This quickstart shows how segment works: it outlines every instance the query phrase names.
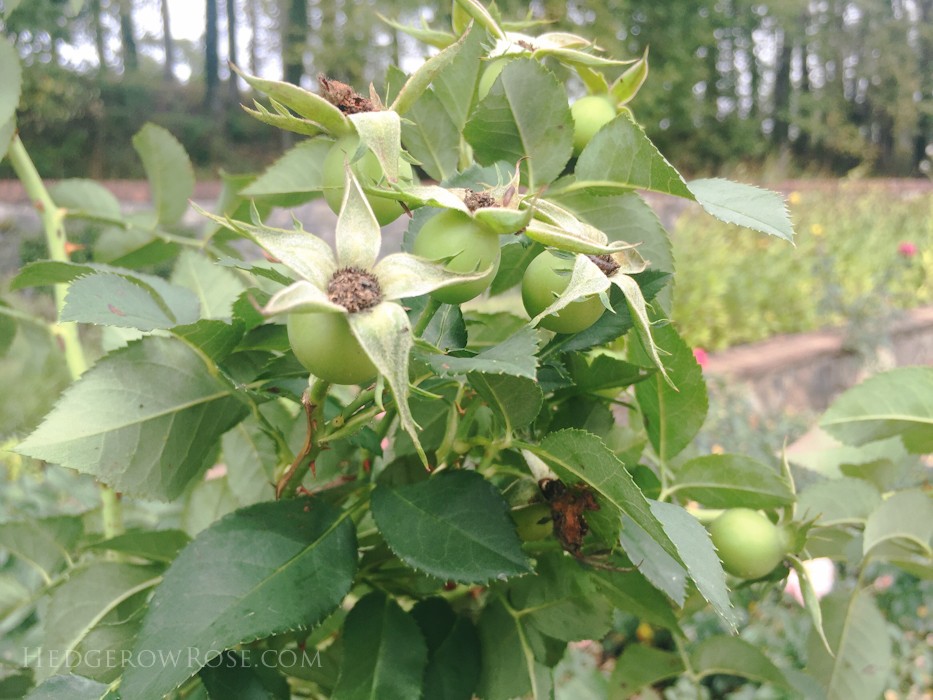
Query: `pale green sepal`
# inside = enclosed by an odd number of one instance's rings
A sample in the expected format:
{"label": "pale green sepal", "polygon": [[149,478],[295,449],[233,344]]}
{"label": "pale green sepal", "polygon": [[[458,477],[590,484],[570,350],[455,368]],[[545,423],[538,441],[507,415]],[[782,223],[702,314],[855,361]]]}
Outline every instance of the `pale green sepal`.
{"label": "pale green sepal", "polygon": [[513,234],[525,228],[531,221],[534,210],[530,208],[522,210],[498,207],[479,208],[472,214],[476,222],[492,233],[499,235]]}
{"label": "pale green sepal", "polygon": [[404,25],[398,22],[392,20],[379,13],[376,13],[381,20],[393,28],[402,32],[416,39],[421,42],[440,49],[443,49],[453,44],[457,37],[452,33],[431,29],[422,18],[422,27],[420,28]]}
{"label": "pale green sepal", "polygon": [[399,180],[399,161],[401,150],[401,121],[399,115],[393,111],[375,111],[354,114],[349,117],[360,137],[361,142],[373,152],[379,162],[385,176],[389,183],[393,183]]}
{"label": "pale green sepal", "polygon": [[660,358],[658,351],[651,334],[651,325],[647,312],[647,304],[639,286],[634,279],[618,271],[609,280],[623,292],[638,335],[646,352],[665,380],[673,389],[677,389],[668,375]]}
{"label": "pale green sepal", "polygon": [[814,587],[804,564],[799,558],[789,554],[786,558],[797,575],[803,604],[811,618],[813,629],[823,644],[826,651],[831,657],[836,657],[827,638],[824,629],[822,611],[819,598]]}
{"label": "pale green sepal", "polygon": [[605,94],[609,92],[610,87],[603,73],[586,66],[577,63],[574,68],[584,84],[589,94]]}
{"label": "pale green sepal", "polygon": [[635,60],[620,60],[603,57],[589,53],[574,49],[562,48],[546,48],[536,48],[532,55],[536,59],[542,58],[548,56],[553,56],[562,62],[571,65],[580,65],[592,67],[594,66],[601,67],[633,64]]}
{"label": "pale green sepal", "polygon": [[335,243],[338,264],[342,267],[352,267],[368,270],[372,268],[377,259],[381,243],[381,229],[365,196],[349,164],[345,164],[345,179],[344,198],[336,226]]}
{"label": "pale green sepal", "polygon": [[423,63],[421,67],[409,77],[391,105],[389,109],[401,115],[406,113],[429,87],[440,71],[447,67],[458,55],[468,37],[468,33],[464,33],[457,41]]}
{"label": "pale green sepal", "polygon": [[554,48],[575,49],[589,48],[598,49],[592,41],[582,36],[565,32],[547,32],[540,35],[534,39],[535,45]]}
{"label": "pale green sepal", "polygon": [[490,273],[491,267],[470,274],[451,272],[438,263],[402,253],[396,253],[388,256],[377,263],[373,271],[379,281],[384,298],[388,300],[416,297],[456,283],[467,282],[478,279]]}
{"label": "pale green sepal", "polygon": [[[584,228],[573,232],[557,226],[533,219],[525,230],[525,234],[531,239],[544,245],[571,252],[596,255],[605,254],[611,254],[634,246],[620,241],[608,242],[602,232],[588,225]],[[594,236],[591,232],[598,232],[603,236]]]}
{"label": "pale green sepal", "polygon": [[300,280],[275,293],[263,308],[262,313],[266,316],[292,312],[313,312],[346,313],[346,309],[342,306],[331,302],[324,290],[305,280]]}
{"label": "pale green sepal", "polygon": [[411,327],[406,313],[400,305],[390,302],[383,302],[370,309],[348,315],[349,326],[364,350],[391,388],[402,427],[410,436],[423,463],[428,467],[428,461],[418,437],[418,429],[408,404],[409,390],[409,357],[412,344]]}
{"label": "pale green sepal", "polygon": [[469,210],[463,201],[467,191],[462,188],[446,188],[435,185],[421,186],[423,185],[405,186],[397,184],[391,193],[386,192],[387,196],[400,200],[411,206],[429,206],[448,209],[454,209],[469,215]]}
{"label": "pale green sepal", "polygon": [[496,39],[503,39],[507,36],[504,31],[482,3],[477,0],[455,0],[476,22],[482,26]]}
{"label": "pale green sepal", "polygon": [[[320,238],[302,229],[288,230],[268,227],[260,223],[250,224],[213,214],[193,204],[196,210],[216,223],[251,239],[263,248],[273,257],[279,260],[301,278],[306,279],[322,289],[326,287],[336,269],[336,262],[330,246]],[[254,218],[258,221],[258,213]]]}
{"label": "pale green sepal", "polygon": [[569,283],[563,292],[556,298],[554,302],[530,321],[530,325],[535,326],[546,316],[558,312],[570,304],[583,298],[602,293],[610,287],[610,281],[599,267],[585,255],[577,255],[574,264]]}
{"label": "pale green sepal", "polygon": [[[282,113],[277,109],[275,114],[271,112],[262,104],[254,100],[254,109],[241,105],[246,112],[256,119],[268,125],[288,131],[308,136],[317,136],[326,130],[321,125],[309,120]],[[271,99],[274,107],[277,103]]]}
{"label": "pale green sepal", "polygon": [[637,249],[633,247],[615,252],[611,254],[613,261],[619,266],[617,271],[612,274],[623,274],[627,275],[636,274],[642,272],[648,267],[648,263]]}
{"label": "pale green sepal", "polygon": [[649,72],[648,58],[649,48],[646,47],[643,55],[614,81],[609,91],[617,106],[625,105],[634,98],[646,80]]}
{"label": "pale green sepal", "polygon": [[299,115],[321,125],[327,131],[336,135],[345,135],[353,132],[353,127],[345,115],[335,106],[322,97],[292,84],[259,78],[245,73],[231,63],[231,68],[246,81],[249,85],[292,110]]}

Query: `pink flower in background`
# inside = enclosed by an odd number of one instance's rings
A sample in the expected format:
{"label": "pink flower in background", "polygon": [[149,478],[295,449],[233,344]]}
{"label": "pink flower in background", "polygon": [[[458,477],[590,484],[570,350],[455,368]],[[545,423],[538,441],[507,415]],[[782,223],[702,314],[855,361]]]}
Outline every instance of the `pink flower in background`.
{"label": "pink flower in background", "polygon": [[[822,598],[832,590],[836,575],[834,563],[828,558],[819,558],[802,562],[815,592],[818,598]],[[789,574],[785,585],[784,592],[794,598],[799,604],[803,605],[803,597],[799,579],[796,572],[792,570]]]}
{"label": "pink flower in background", "polygon": [[697,363],[702,367],[705,367],[708,362],[708,354],[702,347],[697,347],[692,350]]}
{"label": "pink flower in background", "polygon": [[898,254],[904,257],[909,258],[914,257],[918,252],[918,247],[913,243],[908,241],[904,241],[899,244],[898,249]]}

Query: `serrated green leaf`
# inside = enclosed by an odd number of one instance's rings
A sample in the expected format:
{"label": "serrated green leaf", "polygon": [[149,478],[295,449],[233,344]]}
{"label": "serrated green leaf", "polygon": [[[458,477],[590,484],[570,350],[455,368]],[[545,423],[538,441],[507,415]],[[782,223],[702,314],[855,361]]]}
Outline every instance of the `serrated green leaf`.
{"label": "serrated green leaf", "polygon": [[409,485],[395,486],[379,485],[372,495],[372,513],[377,525],[391,548],[401,559],[414,568],[441,579],[462,582],[481,582],[525,574],[531,570],[508,512],[508,505],[497,490],[478,473],[463,471],[445,471],[428,480]]}
{"label": "serrated green leaf", "polygon": [[701,595],[709,602],[724,621],[734,629],[737,618],[730,601],[721,562],[707,531],[699,521],[682,508],[673,504],[659,501],[651,501],[651,512],[662,525],[666,533],[674,543],[690,577],[694,582]]}
{"label": "serrated green leaf", "polygon": [[465,87],[476,85],[481,68],[480,59],[484,52],[484,44],[486,40],[486,32],[477,24],[470,29],[464,44],[457,57],[434,80],[431,90],[438,98],[448,113],[451,123],[458,134],[462,131],[468,119],[473,102],[473,90]]}
{"label": "serrated green leaf", "polygon": [[19,103],[22,84],[22,71],[19,56],[12,42],[5,36],[0,36],[0,75],[5,76],[0,86],[0,125],[11,123]]}
{"label": "serrated green leaf", "polygon": [[924,491],[913,489],[896,492],[886,499],[868,516],[863,537],[863,554],[867,556],[874,548],[890,540],[904,540],[912,547],[917,547],[928,557],[933,555],[933,501]]}
{"label": "serrated green leaf", "polygon": [[409,112],[409,119],[403,120],[401,130],[402,141],[409,153],[420,162],[421,166],[430,177],[437,180],[443,180],[455,174],[459,162],[460,148],[460,134],[440,99],[433,91],[428,91],[414,104]]}
{"label": "serrated green leaf", "polygon": [[709,508],[723,508],[744,507],[754,509],[777,508],[794,502],[794,495],[789,483],[774,469],[742,455],[724,454],[713,454],[695,458],[683,464],[677,471],[675,483],[669,488],[669,492],[679,492],[681,497],[696,501]]}
{"label": "serrated green leaf", "polygon": [[527,628],[497,599],[486,606],[480,616],[478,626],[482,652],[482,663],[477,695],[485,700],[509,700],[519,697],[524,697],[530,692],[535,699],[548,698],[549,687],[543,665],[535,658]]}
{"label": "serrated green leaf", "polygon": [[188,492],[181,514],[181,527],[191,538],[196,536],[224,516],[234,512],[240,505],[230,489],[227,478],[214,478],[196,482]]}
{"label": "serrated green leaf", "polygon": [[819,526],[829,526],[846,523],[864,523],[875,508],[881,504],[881,494],[873,485],[862,479],[848,478],[822,480],[809,486],[799,494],[797,502],[797,518],[802,521],[817,518]]}
{"label": "serrated green leaf", "polygon": [[[427,327],[421,335],[421,340],[443,352],[464,348],[467,343],[467,334],[465,322],[459,305],[442,304],[435,313]],[[425,296],[405,300],[404,304],[409,310],[410,319],[417,319],[426,307],[429,299]]]}
{"label": "serrated green leaf", "polygon": [[847,445],[859,445],[899,435],[909,451],[922,454],[933,451],[933,367],[902,367],[873,376],[839,396],[826,412],[820,422],[820,427]]}
{"label": "serrated green leaf", "polygon": [[471,373],[467,377],[470,384],[504,422],[505,435],[510,435],[513,430],[523,428],[533,422],[540,412],[544,397],[541,389],[535,380],[517,376]]}
{"label": "serrated green leaf", "polygon": [[290,700],[291,695],[287,680],[266,665],[252,666],[240,655],[228,650],[200,671],[200,677],[211,700],[226,700],[233,697],[239,700]]}
{"label": "serrated green leaf", "polygon": [[190,540],[187,534],[179,530],[170,529],[166,530],[145,530],[141,529],[128,531],[120,535],[91,544],[87,549],[112,551],[136,557],[147,559],[154,562],[170,563]]}
{"label": "serrated green leaf", "polygon": [[383,592],[373,592],[359,600],[347,616],[344,626],[344,660],[333,696],[334,700],[408,700],[421,696],[421,682],[428,659],[427,647],[418,625],[413,618]]}
{"label": "serrated green leaf", "polygon": [[861,589],[849,595],[843,593],[833,594],[823,599],[822,604],[825,633],[834,652],[834,658],[825,650],[818,634],[812,630],[808,641],[808,671],[822,686],[828,700],[875,700],[886,689],[889,670],[893,661],[887,624],[878,609],[868,589]]}
{"label": "serrated green leaf", "polygon": [[[667,598],[640,573],[635,571],[594,570],[590,574],[600,591],[614,607],[649,623],[675,631],[679,630],[678,620]],[[624,562],[624,565],[632,566],[632,562]]]}
{"label": "serrated green leaf", "polygon": [[241,422],[223,436],[221,443],[224,460],[227,466],[227,478],[230,489],[241,504],[248,505],[265,500],[271,500],[274,496],[274,472],[279,463],[276,446],[272,439],[261,430],[257,421],[253,417]]}
{"label": "serrated green leaf", "polygon": [[447,601],[442,598],[436,597],[419,601],[411,611],[412,617],[416,620],[427,643],[428,651],[428,664],[424,678],[423,697],[439,700],[471,700],[480,672],[480,643],[476,628],[468,618],[457,615]]}
{"label": "serrated green leaf", "polygon": [[597,189],[602,192],[618,194],[634,188],[694,198],[683,179],[673,166],[665,159],[645,134],[643,128],[623,113],[597,132],[581,153],[575,169],[576,181],[566,189],[570,192],[583,189]]}
{"label": "serrated green leaf", "polygon": [[618,658],[609,683],[610,689],[609,700],[628,700],[642,689],[664,680],[678,676],[685,671],[683,662],[678,654],[639,644],[629,644]]}
{"label": "serrated green leaf", "polygon": [[[163,500],[174,499],[205,466],[220,435],[243,418],[248,410],[228,381],[214,374],[201,356],[182,341],[152,336],[135,342],[106,356],[69,388],[40,426],[17,447],[18,452],[91,474],[120,491]],[[149,387],[159,386],[159,393],[153,393]]]}
{"label": "serrated green leaf", "polygon": [[745,678],[762,683],[769,683],[785,690],[790,690],[791,686],[780,669],[754,645],[740,638],[727,636],[714,636],[701,641],[690,653],[691,667],[701,677],[717,674],[725,674]]}
{"label": "serrated green leaf", "polygon": [[150,185],[151,195],[159,223],[169,226],[177,223],[188,209],[188,200],[193,196],[195,181],[193,169],[187,154],[180,142],[164,128],[148,122],[133,138],[133,145],[141,159]]}
{"label": "serrated green leaf", "polygon": [[389,108],[401,115],[407,113],[414,103],[421,97],[442,71],[452,64],[462,50],[469,36],[465,34],[456,41],[425,61],[406,81]]}
{"label": "serrated green leaf", "polygon": [[499,269],[490,286],[490,294],[494,296],[502,293],[514,287],[520,283],[525,271],[532,260],[543,251],[542,247],[529,239],[506,244],[502,247]]}
{"label": "serrated green leaf", "polygon": [[793,226],[784,200],[778,193],[749,185],[718,178],[694,180],[687,185],[693,198],[710,214],[724,222],[738,225],[791,241],[794,236]]}
{"label": "serrated green leaf", "polygon": [[109,686],[86,678],[69,674],[56,676],[50,678],[29,693],[24,700],[102,700],[109,692]]}
{"label": "serrated green leaf", "polygon": [[231,320],[233,303],[245,289],[244,284],[228,270],[203,255],[187,249],[181,253],[175,265],[171,279],[172,283],[185,287],[195,292],[199,301],[201,318]]}
{"label": "serrated green leaf", "polygon": [[220,652],[235,645],[290,630],[305,629],[316,624],[336,609],[350,588],[358,564],[354,528],[346,514],[318,499],[294,499],[259,504],[233,512],[204,531],[175,559],[153,597],[133,654],[135,658],[148,653],[178,653],[179,663],[152,667],[136,665],[126,669],[120,688],[122,700],[147,700],[164,695],[186,680]]}
{"label": "serrated green leaf", "polygon": [[244,335],[244,323],[238,320],[231,324],[219,320],[203,319],[193,324],[176,326],[171,329],[172,334],[201,350],[216,363],[222,362],[236,349]]}
{"label": "serrated green leaf", "polygon": [[505,374],[517,377],[535,378],[537,366],[536,355],[539,341],[537,332],[530,328],[523,328],[512,335],[506,340],[483,351],[473,357],[460,357],[432,355],[427,358],[434,370],[441,376],[452,376],[466,374],[473,372],[487,374]]}
{"label": "serrated green leaf", "polygon": [[61,320],[137,329],[145,331],[195,323],[199,317],[199,306],[197,297],[186,288],[160,281],[155,288],[139,278],[106,273],[99,273],[80,277],[70,284],[61,314]]}
{"label": "serrated green leaf", "polygon": [[568,358],[570,376],[573,378],[575,390],[581,392],[597,392],[623,388],[638,383],[651,375],[653,370],[639,365],[633,364],[609,354],[600,354],[590,357],[575,353]]}
{"label": "serrated green leaf", "polygon": [[330,139],[317,138],[300,142],[286,152],[271,165],[254,181],[240,192],[244,197],[258,197],[288,193],[309,193],[320,192],[323,187],[323,162],[333,143]]}
{"label": "serrated green leaf", "polygon": [[683,606],[686,599],[688,574],[684,565],[661,547],[640,525],[627,516],[623,516],[620,543],[628,558],[642,575],[659,591],[663,592],[668,598],[678,606]]}
{"label": "serrated green leaf", "polygon": [[300,118],[295,116],[283,106],[274,100],[270,99],[274,112],[270,110],[256,100],[253,101],[254,109],[241,104],[245,112],[262,123],[287,131],[313,137],[325,132],[324,128],[319,124],[311,120]]}
{"label": "serrated green leaf", "polygon": [[113,220],[119,220],[122,216],[120,204],[115,195],[109,190],[94,180],[74,178],[59,181],[49,187],[49,193],[57,206],[68,210],[68,216],[99,218]]}
{"label": "serrated green leaf", "polygon": [[9,522],[0,524],[0,547],[37,571],[46,583],[50,583],[54,575],[67,563],[71,561],[70,554],[83,532],[82,518],[71,516],[58,516],[49,518],[37,519],[26,522]]}
{"label": "serrated green leaf", "polygon": [[[601,507],[608,510],[602,517],[612,520],[617,532],[621,524],[620,518],[623,513],[640,525],[674,560],[680,561],[680,556],[674,544],[652,511],[650,505],[624,466],[599,437],[583,431],[568,429],[548,434],[541,442],[539,448],[530,450],[550,465],[562,480],[569,484],[583,482],[591,488]],[[612,542],[617,537],[613,533]]]}
{"label": "serrated green leaf", "polygon": [[533,59],[516,59],[508,63],[486,97],[477,105],[464,129],[464,136],[473,147],[479,164],[488,165],[501,161],[516,163],[524,157],[530,189],[535,189],[552,181],[560,175],[572,152],[572,120],[564,89],[553,75]]}
{"label": "serrated green leaf", "polygon": [[533,627],[546,636],[565,641],[603,638],[611,626],[611,616],[609,603],[598,591],[588,571],[577,561],[560,553],[538,557],[534,575],[523,578],[510,585],[509,596],[510,605],[524,623]]}
{"label": "serrated green leaf", "polygon": [[[666,353],[664,363],[671,381],[677,390],[666,384],[660,376],[653,376],[635,386],[635,394],[649,438],[657,455],[666,462],[686,448],[702,426],[708,410],[708,399],[702,371],[690,349],[671,325],[652,328],[652,334],[658,347]],[[634,362],[647,363],[650,359],[637,344],[633,344],[631,355]]]}
{"label": "serrated green leaf", "polygon": [[45,633],[43,639],[44,648],[58,652],[48,658],[48,663],[37,667],[37,675],[41,679],[67,671],[73,661],[80,662],[81,654],[73,654],[85,638],[105,617],[130,598],[157,585],[161,579],[158,569],[115,562],[97,562],[87,567],[72,572],[66,582],[54,589],[43,619]]}

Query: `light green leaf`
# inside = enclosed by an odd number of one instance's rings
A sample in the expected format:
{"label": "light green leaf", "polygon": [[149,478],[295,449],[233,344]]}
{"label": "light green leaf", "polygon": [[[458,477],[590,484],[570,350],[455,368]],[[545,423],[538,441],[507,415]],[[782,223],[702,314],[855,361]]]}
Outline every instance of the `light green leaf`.
{"label": "light green leaf", "polygon": [[649,190],[694,199],[683,179],[673,166],[665,159],[645,134],[641,126],[635,123],[628,115],[623,113],[601,129],[584,149],[579,158],[575,169],[576,181],[565,189],[569,191],[584,189],[597,189],[617,194],[633,188]]}
{"label": "light green leaf", "polygon": [[921,453],[933,452],[933,367],[902,367],[873,376],[839,396],[826,412],[820,422],[820,427],[846,444],[859,445],[899,435],[910,452]]}
{"label": "light green leaf", "polygon": [[601,592],[615,608],[632,615],[651,624],[663,627],[675,631],[679,630],[678,620],[667,598],[638,571],[606,570],[594,569],[590,574]]}
{"label": "light green leaf", "polygon": [[161,666],[134,665],[126,670],[119,689],[123,700],[139,700],[160,697],[173,690],[224,649],[275,634],[314,626],[337,608],[350,588],[358,564],[354,528],[346,515],[320,500],[294,499],[285,501],[267,502],[241,509],[217,522],[199,535],[175,560],[155,592],[133,653],[136,658],[152,653],[177,654],[180,662]]}
{"label": "light green leaf", "polygon": [[182,251],[177,261],[171,279],[173,283],[190,289],[196,293],[200,304],[201,318],[230,320],[233,304],[245,288],[244,284],[234,275],[208,258],[191,250]]}
{"label": "light green leaf", "polygon": [[647,303],[637,282],[629,274],[625,274],[620,270],[611,276],[610,281],[622,291],[641,345],[642,352],[648,357],[652,366],[658,369],[660,377],[664,379],[670,388],[676,390],[677,386],[669,375],[659,355],[659,351],[652,333],[651,323],[648,314]]}
{"label": "light green leaf", "polygon": [[690,653],[691,667],[701,677],[717,674],[724,674],[746,678],[761,683],[768,683],[789,691],[791,687],[779,668],[754,645],[740,638],[725,636],[714,636],[701,641]]}
{"label": "light green leaf", "polygon": [[120,220],[122,216],[120,204],[115,195],[109,190],[94,180],[74,178],[59,181],[49,188],[49,192],[57,206],[68,210],[68,216],[86,217],[113,220]]}
{"label": "light green leaf", "polygon": [[13,137],[16,133],[16,125],[15,118],[11,117],[4,123],[0,123],[0,161],[2,161],[5,157],[11,144]]}
{"label": "light green leaf", "polygon": [[683,606],[686,599],[688,575],[685,566],[666,551],[639,525],[628,516],[623,516],[620,543],[626,555],[639,571],[657,590],[662,592],[678,606]]}
{"label": "light green leaf", "polygon": [[[567,429],[548,434],[537,449],[527,448],[550,465],[562,480],[569,484],[583,482],[591,488],[602,509],[606,509],[606,513],[596,513],[611,522],[615,530],[612,539],[614,543],[621,524],[621,514],[626,514],[650,535],[662,549],[679,562],[680,558],[676,547],[654,514],[648,502],[624,466],[598,436],[580,430]],[[587,517],[596,520],[593,516]]]}
{"label": "light green leaf", "polygon": [[71,563],[70,553],[83,533],[82,518],[70,516],[59,516],[22,522],[9,522],[0,524],[0,547],[37,571],[46,583],[50,583],[55,574],[67,563]]}
{"label": "light green leaf", "polygon": [[[145,331],[164,329],[196,322],[199,316],[198,299],[186,289],[160,281],[158,291],[138,277],[101,273],[80,277],[69,285],[64,307],[61,313],[61,320],[138,329]],[[171,301],[167,300],[160,292],[165,292]]]}
{"label": "light green leaf", "polygon": [[844,477],[837,479],[829,479],[815,483],[807,487],[799,494],[797,504],[797,516],[800,521],[819,517],[818,524],[824,526],[854,523],[863,524],[881,502],[881,494],[873,485],[862,479]]}
{"label": "light green leaf", "polygon": [[410,110],[408,119],[403,120],[401,128],[402,142],[413,158],[417,159],[429,177],[439,181],[444,180],[456,174],[459,158],[460,134],[440,99],[432,89],[423,94]]}
{"label": "light green leaf", "polygon": [[333,144],[332,140],[320,138],[302,141],[287,151],[271,165],[254,181],[239,193],[246,197],[257,197],[289,193],[305,193],[320,192],[323,188],[323,179],[322,167],[324,159]]}
{"label": "light green leaf", "polygon": [[190,540],[187,534],[180,530],[140,530],[129,530],[120,535],[91,544],[88,549],[116,552],[160,563],[169,564]]}
{"label": "light green leaf", "polygon": [[629,644],[618,658],[609,682],[610,690],[608,700],[627,700],[637,694],[639,690],[664,680],[678,676],[685,671],[682,660],[678,654],[639,644]]}
{"label": "light green leaf", "polygon": [[775,469],[742,455],[724,454],[714,454],[691,459],[678,469],[675,482],[668,492],[679,492],[681,497],[696,501],[709,508],[723,508],[744,507],[754,509],[763,509],[780,507],[794,502],[794,495],[789,484]]}
{"label": "light green leaf", "polygon": [[734,629],[736,624],[737,618],[729,598],[722,565],[707,531],[695,518],[682,508],[673,504],[659,501],[651,501],[651,512],[658,520],[676,547],[682,561],[700,593],[713,607],[723,620]]}
{"label": "light green leaf", "polygon": [[0,125],[4,125],[4,130],[8,129],[7,124],[11,123],[20,100],[22,81],[22,71],[19,56],[12,42],[5,36],[0,36],[0,75],[4,76],[0,86]]}
{"label": "light green leaf", "polygon": [[193,169],[187,154],[180,142],[164,128],[148,122],[133,138],[133,145],[141,159],[149,181],[152,199],[159,223],[165,225],[172,225],[178,222],[188,209],[188,200],[193,196],[195,181]]}
{"label": "light green leaf", "polygon": [[339,109],[322,97],[297,86],[278,81],[267,80],[246,74],[235,66],[230,67],[252,87],[292,110],[297,114],[319,124],[330,133],[338,136],[350,134],[353,130],[352,125]]}
{"label": "light green leaf", "polygon": [[876,700],[887,686],[890,669],[893,661],[887,623],[878,610],[869,590],[855,590],[851,597],[843,593],[830,595],[822,600],[825,633],[836,656],[831,656],[825,649],[818,633],[812,630],[808,642],[808,672],[822,684],[827,700]]}
{"label": "light green leaf", "polygon": [[83,677],[68,674],[51,677],[29,693],[24,700],[101,700],[109,695],[109,686]]}
{"label": "light green leaf", "polygon": [[508,512],[508,505],[497,490],[478,473],[465,471],[445,471],[425,481],[403,486],[378,485],[372,496],[373,516],[388,545],[409,566],[441,579],[469,583],[503,579],[532,571]]}
{"label": "light green leaf", "polygon": [[442,376],[464,375],[473,372],[485,374],[505,374],[532,379],[536,379],[537,363],[536,355],[540,338],[535,330],[525,326],[514,333],[508,339],[481,352],[473,357],[456,357],[444,355],[431,355],[426,358],[435,371]]}
{"label": "light green leaf", "polygon": [[478,626],[482,652],[481,672],[477,695],[485,700],[510,700],[530,694],[537,700],[543,700],[549,697],[550,686],[541,664],[535,657],[528,631],[519,619],[513,616],[500,600],[495,600],[485,606],[480,616]]}
{"label": "light green leaf", "polygon": [[421,696],[421,683],[428,659],[428,650],[423,636],[415,620],[382,591],[369,594],[358,601],[346,618],[343,635],[344,660],[333,696],[334,700],[408,700]]}
{"label": "light green leaf", "polygon": [[906,540],[913,547],[919,547],[926,556],[933,556],[933,500],[922,490],[907,490],[895,493],[883,501],[868,517],[863,537],[863,553],[866,557],[876,547],[890,540]]}
{"label": "light green leaf", "polygon": [[4,311],[8,313],[12,311],[10,305],[0,299],[0,359],[5,356],[14,342],[18,328],[17,319],[11,315],[4,315]]}
{"label": "light green leaf", "polygon": [[2,14],[4,18],[8,18],[17,8],[20,4],[22,0],[5,0],[4,5],[2,10]]}
{"label": "light green leaf", "polygon": [[546,636],[565,641],[603,638],[608,633],[612,618],[609,604],[596,588],[590,572],[575,560],[560,553],[539,556],[535,569],[535,575],[522,578],[510,586],[509,601],[520,619]]}
{"label": "light green leaf", "polygon": [[505,435],[511,435],[512,431],[526,427],[536,419],[543,403],[543,392],[535,380],[524,377],[496,374],[470,373],[467,378],[470,384],[504,422]]}
{"label": "light green leaf", "polygon": [[249,505],[274,498],[274,472],[279,463],[275,442],[261,430],[255,418],[248,418],[238,424],[223,436],[221,443],[224,460],[227,466],[227,479],[230,489],[242,505]]}
{"label": "light green leaf", "polygon": [[385,299],[392,300],[417,297],[431,292],[451,284],[478,279],[490,273],[489,267],[469,274],[453,272],[446,269],[443,265],[403,253],[393,253],[380,260],[375,266],[373,270],[379,281]]}
{"label": "light green leaf", "polygon": [[376,111],[355,113],[349,117],[360,137],[360,141],[373,152],[377,159],[387,180],[390,184],[399,181],[399,163],[401,148],[401,123],[399,115],[393,111]]}
{"label": "light green leaf", "polygon": [[[436,76],[430,91],[436,95],[448,114],[459,144],[459,136],[468,120],[474,96],[472,86],[476,85],[481,68],[480,58],[484,53],[484,44],[486,40],[486,33],[480,25],[476,24],[470,30],[462,48],[454,61]],[[415,110],[411,113],[413,120],[420,121]]]}
{"label": "light green leaf", "polygon": [[[228,381],[215,375],[199,354],[183,342],[174,339],[151,336],[135,342],[103,358],[68,389],[41,425],[16,449],[23,454],[89,473],[121,492],[165,500],[174,499],[205,466],[219,437],[243,418],[247,410]],[[158,394],[148,390],[152,386],[159,386]]]}
{"label": "light green leaf", "polygon": [[41,679],[67,671],[70,661],[80,660],[80,656],[73,653],[90,632],[120,605],[137,594],[158,584],[161,578],[157,569],[116,562],[97,562],[85,568],[77,570],[71,574],[66,582],[54,589],[43,620],[44,631],[43,648],[59,652],[49,659],[49,663],[37,667],[37,676]]}
{"label": "light green leaf", "polygon": [[230,488],[227,478],[213,478],[208,480],[198,481],[187,493],[181,515],[181,527],[191,538],[196,536],[224,516],[234,512],[240,505]]}
{"label": "light green leaf", "polygon": [[[665,364],[670,380],[677,389],[671,387],[658,376],[653,376],[635,386],[635,394],[649,438],[655,451],[665,463],[681,452],[692,440],[702,426],[708,410],[708,399],[702,371],[690,349],[671,325],[652,328],[652,334],[658,347],[667,353]],[[648,355],[634,343],[631,350],[631,359],[636,362],[648,364]]]}
{"label": "light green leaf", "polygon": [[784,200],[778,193],[749,185],[718,178],[691,181],[688,186],[691,195],[708,213],[725,222],[738,225],[791,241],[794,236],[793,226]]}
{"label": "light green leaf", "polygon": [[648,77],[649,70],[648,57],[649,49],[647,45],[644,52],[640,58],[620,75],[612,84],[609,89],[610,95],[618,106],[625,105],[634,98]]}
{"label": "light green leaf", "polygon": [[465,127],[464,136],[473,147],[479,164],[488,165],[501,161],[516,163],[526,157],[529,187],[533,190],[554,180],[560,175],[572,152],[572,120],[564,89],[554,76],[536,61],[529,59],[515,59],[507,64],[487,96],[475,109]]}
{"label": "light green leaf", "polygon": [[468,35],[464,34],[455,42],[430,58],[421,65],[416,72],[409,77],[389,108],[401,115],[407,113],[412,106],[425,92],[443,70],[453,62],[462,50],[467,40]]}

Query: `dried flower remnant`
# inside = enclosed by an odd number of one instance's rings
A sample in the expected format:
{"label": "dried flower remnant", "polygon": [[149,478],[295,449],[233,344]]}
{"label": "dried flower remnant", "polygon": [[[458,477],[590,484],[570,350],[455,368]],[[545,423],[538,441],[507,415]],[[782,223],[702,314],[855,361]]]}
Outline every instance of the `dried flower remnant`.
{"label": "dried flower remnant", "polygon": [[539,486],[550,508],[554,527],[554,533],[564,549],[575,556],[580,556],[584,538],[589,528],[584,516],[586,511],[597,511],[600,507],[586,484],[576,484],[569,486],[557,479],[543,479],[539,481]]}

